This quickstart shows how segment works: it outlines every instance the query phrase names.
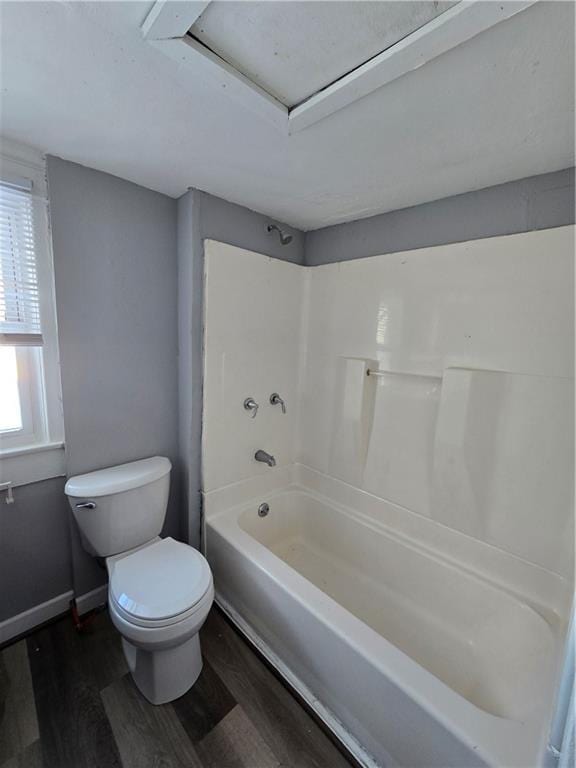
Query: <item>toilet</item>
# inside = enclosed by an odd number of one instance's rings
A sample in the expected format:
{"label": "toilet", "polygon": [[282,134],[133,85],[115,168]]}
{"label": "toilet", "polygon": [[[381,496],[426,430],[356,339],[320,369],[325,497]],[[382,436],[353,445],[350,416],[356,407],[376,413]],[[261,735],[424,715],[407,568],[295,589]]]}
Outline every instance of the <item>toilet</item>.
{"label": "toilet", "polygon": [[153,457],[69,478],[65,490],[80,531],[83,547],[94,556],[105,558],[109,578],[108,603],[111,620],[122,636],[123,650],[134,681],[144,696],[153,704],[162,704],[180,697],[194,684],[202,669],[199,632],[210,610],[214,597],[213,580],[209,565],[201,553],[192,547],[168,537],[159,537],[165,518],[169,491],[171,464],[166,457]]}

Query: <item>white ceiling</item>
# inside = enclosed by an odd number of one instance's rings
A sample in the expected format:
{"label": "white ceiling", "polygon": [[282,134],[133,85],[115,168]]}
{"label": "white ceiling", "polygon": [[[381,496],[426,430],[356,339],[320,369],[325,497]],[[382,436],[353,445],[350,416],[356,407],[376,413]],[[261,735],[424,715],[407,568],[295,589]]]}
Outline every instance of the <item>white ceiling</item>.
{"label": "white ceiling", "polygon": [[[305,2],[277,1],[231,2],[227,0],[213,0],[189,31],[214,52],[287,106],[292,107],[368,60],[443,13],[456,3],[427,0],[423,2],[379,2],[360,0],[353,2]],[[258,45],[254,44],[256,31]]]}
{"label": "white ceiling", "polygon": [[[142,39],[139,28],[153,2],[1,2],[1,133],[11,138],[177,197],[192,185],[304,229],[312,229],[574,165],[574,5],[570,2],[541,2],[297,134],[288,136],[234,100],[205,71],[188,77],[185,88],[173,62]],[[330,3],[335,13],[349,13],[354,3]]]}

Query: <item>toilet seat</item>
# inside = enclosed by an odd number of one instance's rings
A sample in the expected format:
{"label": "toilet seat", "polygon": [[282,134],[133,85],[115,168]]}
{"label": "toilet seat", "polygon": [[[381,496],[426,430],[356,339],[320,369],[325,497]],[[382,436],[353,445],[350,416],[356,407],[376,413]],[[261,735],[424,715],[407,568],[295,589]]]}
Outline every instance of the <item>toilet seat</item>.
{"label": "toilet seat", "polygon": [[168,626],[181,622],[204,608],[205,596],[212,591],[212,576],[208,563],[200,553],[189,545],[167,538],[157,540],[128,554],[113,559],[110,563],[109,599],[116,613],[129,624],[142,627],[156,628]]}
{"label": "toilet seat", "polygon": [[149,621],[137,619],[127,613],[114,601],[109,597],[109,611],[114,624],[124,637],[134,642],[145,642],[162,645],[166,641],[176,640],[190,633],[191,629],[198,631],[199,626],[203,623],[212,605],[214,597],[214,590],[211,583],[209,588],[203,597],[191,609],[186,612],[162,621]]}

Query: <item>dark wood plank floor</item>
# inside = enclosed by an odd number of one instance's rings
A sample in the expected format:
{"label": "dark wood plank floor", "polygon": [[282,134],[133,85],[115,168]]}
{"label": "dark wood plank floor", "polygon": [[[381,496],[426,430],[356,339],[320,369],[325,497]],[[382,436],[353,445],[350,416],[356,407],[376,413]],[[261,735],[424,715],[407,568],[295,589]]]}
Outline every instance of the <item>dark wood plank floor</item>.
{"label": "dark wood plank floor", "polygon": [[315,721],[214,607],[201,633],[204,668],[195,686],[179,700],[156,708],[148,703],[134,686],[122,653],[119,635],[112,625],[105,610],[95,616],[87,632],[78,634],[68,616],[5,648],[0,654],[0,768],[280,768],[350,768],[350,764]]}

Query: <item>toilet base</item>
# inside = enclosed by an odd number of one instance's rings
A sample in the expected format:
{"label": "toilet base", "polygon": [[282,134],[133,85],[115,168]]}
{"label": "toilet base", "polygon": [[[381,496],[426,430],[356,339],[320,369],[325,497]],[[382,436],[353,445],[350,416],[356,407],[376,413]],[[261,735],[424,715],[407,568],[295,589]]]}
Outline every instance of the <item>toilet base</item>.
{"label": "toilet base", "polygon": [[202,669],[203,664],[200,646],[199,634],[195,633],[190,639],[179,645],[162,650],[148,651],[133,645],[123,637],[122,644],[125,657],[135,683],[145,698],[153,704],[158,705],[172,701],[178,698],[188,691],[196,681]]}

